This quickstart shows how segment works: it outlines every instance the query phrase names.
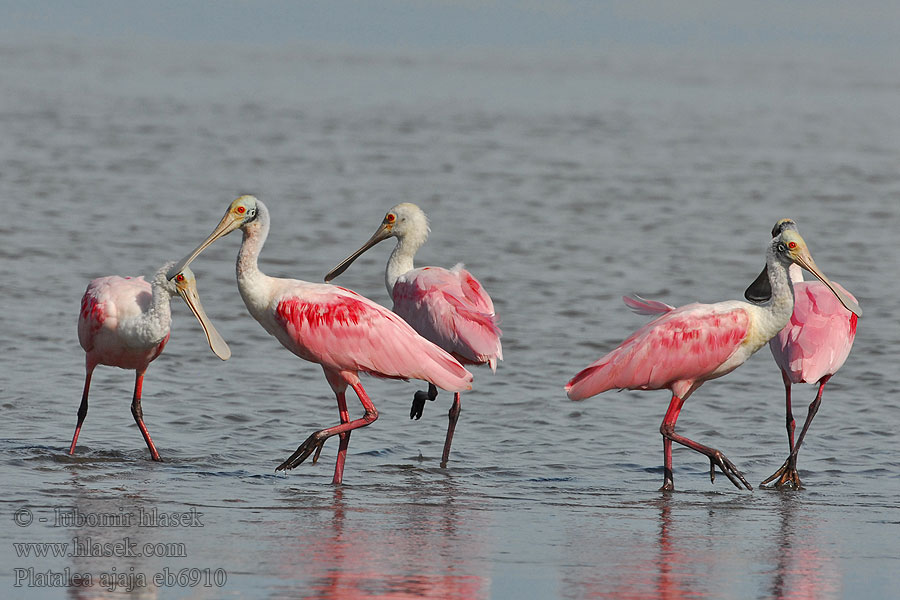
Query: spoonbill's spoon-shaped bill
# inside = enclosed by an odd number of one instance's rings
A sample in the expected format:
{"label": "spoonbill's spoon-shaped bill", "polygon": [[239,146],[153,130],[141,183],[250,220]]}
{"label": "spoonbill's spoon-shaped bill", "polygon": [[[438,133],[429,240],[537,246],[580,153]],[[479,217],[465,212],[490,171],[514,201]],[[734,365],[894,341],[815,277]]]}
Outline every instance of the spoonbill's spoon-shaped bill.
{"label": "spoonbill's spoon-shaped bill", "polygon": [[253,196],[241,196],[231,204],[223,217],[210,235],[191,252],[171,267],[166,275],[170,280],[186,267],[207,247],[218,239],[256,219],[257,215],[256,203],[244,201],[249,198],[256,200]]}
{"label": "spoonbill's spoon-shaped bill", "polygon": [[[844,306],[859,317],[863,316],[862,311],[857,302],[842,290],[834,285],[817,266],[805,244],[796,229],[783,229],[782,242],[786,247],[786,255],[796,264],[809,272],[826,285]],[[757,278],[745,291],[745,297],[750,301],[760,303],[767,302],[772,296],[772,289],[766,266]]]}
{"label": "spoonbill's spoon-shaped bill", "polygon": [[173,278],[179,295],[184,301],[198,320],[205,333],[210,348],[214,354],[224,361],[231,357],[231,349],[208,317],[200,300],[195,277],[192,271],[186,265]]}

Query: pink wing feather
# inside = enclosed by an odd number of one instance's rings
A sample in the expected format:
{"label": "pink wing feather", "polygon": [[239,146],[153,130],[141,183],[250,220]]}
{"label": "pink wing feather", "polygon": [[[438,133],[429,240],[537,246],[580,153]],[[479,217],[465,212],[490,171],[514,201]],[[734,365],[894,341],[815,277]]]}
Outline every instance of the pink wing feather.
{"label": "pink wing feather", "polygon": [[[823,376],[835,373],[844,363],[852,347],[856,332],[857,316],[845,308],[823,283],[816,281],[794,283],[795,305],[791,319],[787,326],[772,339],[769,344],[776,363],[786,372],[793,383],[817,383]],[[852,299],[857,300],[839,285],[834,284]]]}
{"label": "pink wing feather", "polygon": [[461,391],[471,389],[472,375],[450,355],[420,336],[402,319],[389,310],[354,292],[332,285],[316,285],[305,290],[303,295],[283,294],[275,303],[275,320],[279,325],[276,335],[283,344],[300,357],[339,371],[361,371],[378,377],[427,380],[448,391]]}
{"label": "pink wing feather", "polygon": [[667,312],[644,326],[623,342],[619,347],[578,373],[566,386],[569,397],[574,400],[580,400],[611,389],[658,389],[669,388],[677,382],[702,380],[717,369],[737,350],[747,333],[749,325],[749,315],[742,309],[716,310],[715,305],[691,304]]}
{"label": "pink wing feather", "polygon": [[647,300],[635,294],[632,296],[623,296],[623,301],[628,308],[637,314],[646,315],[659,315],[676,309],[675,307],[662,302],[651,300]]}
{"label": "pink wing feather", "polygon": [[460,264],[451,270],[435,267],[427,267],[413,270],[401,276],[395,284],[393,289],[394,311],[413,327],[422,336],[464,361],[475,364],[487,363],[495,370],[497,360],[502,360],[501,332],[491,299],[479,282]]}

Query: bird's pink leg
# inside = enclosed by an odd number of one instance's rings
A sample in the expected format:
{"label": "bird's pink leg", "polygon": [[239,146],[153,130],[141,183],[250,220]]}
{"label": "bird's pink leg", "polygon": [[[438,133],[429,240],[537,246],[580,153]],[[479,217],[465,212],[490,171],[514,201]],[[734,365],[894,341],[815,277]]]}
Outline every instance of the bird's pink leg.
{"label": "bird's pink leg", "polygon": [[663,436],[664,452],[664,483],[659,491],[670,491],[674,490],[673,466],[672,455],[672,441],[664,429],[670,425],[673,429],[683,405],[684,400],[673,394],[670,404],[660,429]]}
{"label": "bird's pink leg", "polygon": [[358,381],[352,385],[365,409],[364,417],[314,432],[302,443],[292,455],[277,467],[275,471],[292,469],[302,463],[315,451],[317,457],[325,441],[330,437],[362,427],[369,425],[377,419],[378,415],[377,410]]}
{"label": "bird's pink leg", "polygon": [[442,459],[440,464],[441,468],[446,468],[448,462],[452,440],[461,409],[460,396],[460,392],[454,392],[454,401],[448,414],[449,422],[443,450]]}
{"label": "bird's pink leg", "polygon": [[87,367],[82,399],[77,414],[78,419],[72,441],[70,447],[69,454],[73,456],[76,446],[77,440],[79,436],[82,425],[88,411],[88,398],[91,379],[92,375],[93,367]]}
{"label": "bird's pink leg", "polygon": [[685,400],[673,394],[668,410],[660,427],[660,431],[664,439],[664,483],[660,491],[669,491],[674,490],[674,484],[672,471],[671,440],[707,456],[710,461],[710,478],[713,483],[715,479],[715,467],[717,466],[739,490],[742,484],[749,490],[753,489],[733,463],[718,450],[701,444],[675,433],[674,428],[681,409]]}
{"label": "bird's pink leg", "polygon": [[832,375],[826,375],[819,382],[819,388],[816,396],[809,406],[806,419],[797,440],[796,445],[792,445],[790,453],[782,467],[771,476],[762,482],[763,486],[775,480],[775,487],[791,486],[795,489],[802,489],[802,485],[796,465],[799,452],[801,446],[812,420],[817,413],[820,405],[825,385],[830,379]]}
{"label": "bird's pink leg", "polygon": [[[337,458],[333,480],[333,484],[341,484],[344,467],[351,431],[347,431],[339,434],[340,443]],[[346,405],[345,392],[337,393],[337,399],[339,410],[341,423],[345,424],[349,422],[349,412]],[[314,462],[318,456],[317,454],[314,458]]]}
{"label": "bird's pink leg", "polygon": [[144,374],[142,371],[137,371],[133,400],[131,407],[131,412],[150,451],[152,459],[156,461],[161,461],[160,457],[151,439],[148,431],[143,422],[143,416],[141,402],[142,385]]}

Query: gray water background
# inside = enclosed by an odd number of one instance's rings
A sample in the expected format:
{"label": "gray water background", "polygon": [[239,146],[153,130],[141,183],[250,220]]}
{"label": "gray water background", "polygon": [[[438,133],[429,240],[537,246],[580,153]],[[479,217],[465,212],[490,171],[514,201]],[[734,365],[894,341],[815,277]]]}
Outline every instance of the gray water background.
{"label": "gray water background", "polygon": [[[170,568],[225,569],[226,587],[144,587],[108,595],[141,598],[895,598],[900,583],[898,417],[897,231],[900,218],[900,71],[894,63],[831,55],[739,52],[715,56],[689,52],[376,52],[303,45],[266,46],[44,39],[0,42],[0,162],[2,305],[0,335],[0,507],[0,583],[4,597],[106,597],[103,588],[13,587],[15,570],[153,574]],[[231,199],[252,192],[267,203],[275,219],[260,265],[268,274],[315,281],[370,235],[390,205],[416,201],[431,218],[432,236],[417,258],[420,265],[465,263],[491,293],[502,320],[505,359],[495,375],[481,368],[463,407],[449,468],[438,468],[450,396],[443,393],[418,423],[407,418],[415,383],[364,380],[381,418],[353,435],[343,487],[330,486],[336,442],[327,443],[321,460],[282,475],[272,471],[311,431],[338,422],[335,402],[319,368],[284,351],[247,313],[234,285],[235,234],[212,246],[194,266],[204,304],[235,354],[226,364],[213,357],[186,306],[176,302],[172,339],[144,380],[144,418],[164,460],[152,463],[129,412],[133,374],[102,366],[94,374],[90,411],[74,458],[67,455],[84,375],[75,327],[80,297],[88,280],[106,274],[149,275],[163,262],[181,256],[210,232]],[[659,427],[669,392],[610,392],[578,404],[566,400],[563,383],[646,321],[624,308],[619,297],[633,291],[674,304],[738,298],[760,270],[770,227],[786,215],[796,219],[821,268],[855,294],[865,310],[852,355],[831,383],[800,456],[803,492],[737,491],[722,475],[711,485],[704,457],[678,446],[674,453],[676,493],[663,496]],[[765,349],[731,375],[703,386],[684,406],[678,431],[722,450],[756,484],[780,466],[786,455],[781,377]],[[97,542],[186,543],[186,557],[18,557],[13,543],[70,541],[75,536]],[[204,527],[69,527],[53,523],[56,509],[84,514],[200,511]],[[387,243],[358,260],[339,282],[383,303]],[[813,387],[795,387],[795,415],[802,421]],[[31,510],[31,526],[16,526],[13,513]]]}

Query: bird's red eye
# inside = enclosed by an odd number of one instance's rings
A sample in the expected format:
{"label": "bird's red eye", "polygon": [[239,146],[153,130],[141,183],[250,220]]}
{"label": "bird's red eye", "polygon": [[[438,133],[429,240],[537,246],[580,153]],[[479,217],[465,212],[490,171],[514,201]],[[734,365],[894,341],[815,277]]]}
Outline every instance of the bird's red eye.
{"label": "bird's red eye", "polygon": [[246,212],[246,208],[243,206],[239,206],[234,210],[239,214],[243,214]]}
{"label": "bird's red eye", "polygon": [[185,278],[183,274],[178,274],[175,279],[176,279],[177,282],[183,282]]}
{"label": "bird's red eye", "polygon": [[797,243],[792,241],[793,242],[789,242],[788,247],[792,249],[796,248],[797,247]]}
{"label": "bird's red eye", "polygon": [[385,220],[387,223],[391,223],[395,222],[397,216],[392,213],[390,213],[386,215]]}

